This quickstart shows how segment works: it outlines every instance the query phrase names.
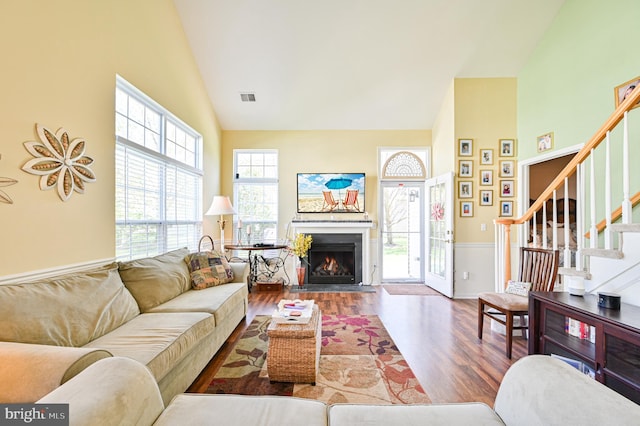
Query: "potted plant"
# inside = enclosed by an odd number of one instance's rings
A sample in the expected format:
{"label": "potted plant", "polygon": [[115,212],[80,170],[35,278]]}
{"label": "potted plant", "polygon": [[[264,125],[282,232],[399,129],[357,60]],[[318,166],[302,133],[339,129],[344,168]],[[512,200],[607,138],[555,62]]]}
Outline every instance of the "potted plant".
{"label": "potted plant", "polygon": [[312,242],[312,236],[300,233],[296,235],[291,248],[291,252],[298,257],[299,263],[296,268],[297,275],[299,287],[304,284],[304,280],[306,273],[306,269],[303,263],[307,262],[306,258]]}

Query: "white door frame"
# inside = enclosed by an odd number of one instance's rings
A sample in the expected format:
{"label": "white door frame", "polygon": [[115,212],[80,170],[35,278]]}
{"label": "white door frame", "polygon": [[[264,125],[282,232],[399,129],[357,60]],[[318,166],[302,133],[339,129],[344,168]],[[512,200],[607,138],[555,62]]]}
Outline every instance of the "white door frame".
{"label": "white door frame", "polygon": [[[528,210],[530,201],[530,195],[529,191],[530,183],[530,166],[557,158],[577,153],[581,150],[584,144],[579,144],[550,152],[524,160],[518,161],[518,186],[517,190],[518,198],[518,213],[515,217],[520,217]],[[528,231],[526,226],[521,226],[518,236],[518,246],[523,246],[526,244]],[[577,182],[579,188],[584,182]]]}
{"label": "white door frame", "polygon": [[[418,268],[421,277],[412,279],[408,278],[403,279],[399,278],[388,281],[384,279],[384,232],[384,188],[387,188],[400,186],[409,188],[413,187],[418,188],[424,201],[425,187],[424,181],[406,180],[407,181],[398,180],[396,181],[379,181],[379,205],[378,214],[379,218],[378,235],[378,257],[380,264],[379,279],[381,283],[399,282],[416,283],[414,282],[424,283],[425,279],[424,272],[426,268],[426,260],[427,254],[423,243],[420,247],[420,264]],[[417,220],[420,225],[420,235],[419,240],[424,241],[426,232],[424,224],[426,215],[424,202],[420,208],[420,218]]]}

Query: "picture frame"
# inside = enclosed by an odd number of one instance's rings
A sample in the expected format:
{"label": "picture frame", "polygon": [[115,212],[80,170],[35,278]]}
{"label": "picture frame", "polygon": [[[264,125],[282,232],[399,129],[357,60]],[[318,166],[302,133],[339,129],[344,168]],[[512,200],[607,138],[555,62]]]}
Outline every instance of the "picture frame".
{"label": "picture frame", "polygon": [[[343,213],[356,213],[361,214],[365,212],[365,188],[366,176],[364,172],[355,172],[351,173],[296,173],[297,191],[297,213],[324,213],[328,214]],[[350,191],[352,203],[344,204],[347,197],[347,191]]]}
{"label": "picture frame", "polygon": [[459,176],[462,177],[472,177],[473,175],[473,161],[471,160],[460,160],[459,163]]}
{"label": "picture frame", "polygon": [[515,155],[515,140],[513,139],[501,139],[499,140],[500,146],[500,157],[514,157]]}
{"label": "picture frame", "polygon": [[503,217],[512,217],[513,215],[513,201],[501,201],[500,210],[500,216]]}
{"label": "picture frame", "polygon": [[458,193],[459,198],[473,198],[473,181],[460,181],[459,184],[459,195]]}
{"label": "picture frame", "polygon": [[485,186],[489,186],[493,185],[493,170],[481,170],[480,173],[481,180],[480,181],[480,185]]}
{"label": "picture frame", "polygon": [[473,139],[459,139],[459,156],[472,156],[473,154]]}
{"label": "picture frame", "polygon": [[481,149],[480,152],[480,164],[483,165],[492,165],[493,163],[493,149]]}
{"label": "picture frame", "polygon": [[553,132],[548,132],[550,133],[547,133],[537,137],[537,152],[539,153],[547,151],[553,148]]}
{"label": "picture frame", "polygon": [[460,208],[460,216],[463,217],[473,217],[473,202],[471,201],[461,201]]}
{"label": "picture frame", "polygon": [[[615,107],[617,108],[626,98],[631,92],[633,90],[640,84],[640,76],[625,82],[615,87],[614,90]],[[634,108],[640,106],[640,102],[633,107]]]}
{"label": "picture frame", "polygon": [[500,176],[503,177],[513,177],[514,175],[514,161],[510,160],[505,160],[500,162]]}
{"label": "picture frame", "polygon": [[501,197],[514,197],[515,188],[514,187],[514,181],[512,180],[501,180],[500,183],[500,191]]}
{"label": "picture frame", "polygon": [[480,198],[479,205],[484,206],[489,206],[493,205],[493,190],[481,190],[480,193]]}

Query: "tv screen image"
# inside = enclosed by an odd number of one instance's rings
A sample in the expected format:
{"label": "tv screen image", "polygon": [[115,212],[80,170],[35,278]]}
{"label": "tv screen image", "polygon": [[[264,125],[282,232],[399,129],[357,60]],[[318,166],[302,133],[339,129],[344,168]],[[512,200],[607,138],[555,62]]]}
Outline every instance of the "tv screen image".
{"label": "tv screen image", "polygon": [[365,173],[297,173],[297,213],[365,213]]}

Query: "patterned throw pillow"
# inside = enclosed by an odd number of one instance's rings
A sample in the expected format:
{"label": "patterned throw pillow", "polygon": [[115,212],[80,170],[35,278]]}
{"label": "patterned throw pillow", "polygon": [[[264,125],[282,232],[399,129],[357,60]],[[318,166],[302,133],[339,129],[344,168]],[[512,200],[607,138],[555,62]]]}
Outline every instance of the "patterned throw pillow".
{"label": "patterned throw pillow", "polygon": [[515,294],[521,296],[528,296],[528,293],[531,288],[532,284],[529,282],[522,282],[509,280],[508,283],[506,290],[505,288],[505,293]]}
{"label": "patterned throw pillow", "polygon": [[233,281],[234,275],[232,270],[224,256],[214,252],[208,251],[189,254],[185,259],[189,268],[192,288],[198,290],[227,283]]}

